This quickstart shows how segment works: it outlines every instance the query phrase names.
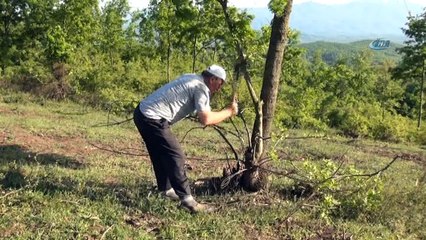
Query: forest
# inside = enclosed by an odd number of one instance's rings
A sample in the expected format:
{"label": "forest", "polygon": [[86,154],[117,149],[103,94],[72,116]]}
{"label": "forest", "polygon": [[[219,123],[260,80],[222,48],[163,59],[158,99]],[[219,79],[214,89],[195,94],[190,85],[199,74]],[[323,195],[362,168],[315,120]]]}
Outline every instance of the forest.
{"label": "forest", "polygon": [[[30,92],[42,98],[60,100],[69,99],[89,105],[124,113],[133,107],[142,98],[164,83],[185,72],[200,72],[211,63],[222,64],[231,74],[238,56],[233,43],[236,35],[241,39],[248,63],[248,70],[253,77],[253,85],[260,86],[271,26],[264,26],[259,32],[251,28],[252,15],[232,7],[229,15],[234,19],[237,31],[231,33],[227,27],[219,4],[212,0],[195,1],[179,0],[151,1],[148,8],[138,11],[131,11],[127,0],[109,0],[101,6],[97,0],[45,0],[3,0],[0,4],[1,17],[0,30],[0,69],[1,87],[15,91]],[[422,98],[425,54],[425,13],[417,16],[407,16],[407,26],[401,26],[408,39],[404,45],[378,58],[373,50],[366,48],[350,51],[342,49],[329,53],[325,47],[312,48],[300,43],[297,29],[290,29],[289,37],[283,63],[279,89],[278,109],[275,123],[286,128],[336,129],[344,135],[392,141],[416,141],[424,144],[426,140],[426,130],[421,124],[424,107]],[[221,106],[231,90],[229,86],[222,96],[218,96],[217,107]],[[239,88],[242,107],[249,100],[244,89]]]}

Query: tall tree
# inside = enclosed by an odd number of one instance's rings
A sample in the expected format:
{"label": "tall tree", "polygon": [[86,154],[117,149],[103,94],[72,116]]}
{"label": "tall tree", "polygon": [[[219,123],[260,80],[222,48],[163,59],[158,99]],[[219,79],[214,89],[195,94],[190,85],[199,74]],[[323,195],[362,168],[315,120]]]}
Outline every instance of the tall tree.
{"label": "tall tree", "polygon": [[396,67],[396,63],[390,60],[386,60],[378,66],[377,65],[378,79],[377,84],[374,91],[376,97],[379,102],[382,109],[382,118],[384,118],[386,111],[393,113],[400,107],[398,100],[400,100],[402,96],[403,92],[402,85],[399,80],[392,79],[390,75],[392,69]]}
{"label": "tall tree", "polygon": [[[46,66],[50,69],[52,61],[66,57],[67,45],[63,43],[66,41],[62,29],[56,22],[55,13],[60,4],[59,0],[14,0],[12,1],[0,1],[0,34],[2,37],[0,40],[0,64],[3,69],[8,66],[19,66],[29,74],[41,76],[38,74],[32,74],[33,71],[39,71]],[[39,77],[34,76],[35,80]]]}
{"label": "tall tree", "polygon": [[159,50],[166,53],[163,56],[165,55],[166,67],[166,77],[169,82],[171,78],[171,64],[172,52],[173,46],[176,40],[176,29],[175,27],[177,23],[175,7],[176,7],[171,0],[163,0],[158,3],[158,13],[159,17],[156,24],[159,30],[159,38],[161,46]]}
{"label": "tall tree", "polygon": [[85,45],[93,45],[97,41],[99,29],[98,25],[100,12],[99,11],[98,0],[64,0],[59,2],[55,8],[58,9],[55,11],[56,17],[56,23],[60,25],[63,29],[69,42],[75,47],[74,51],[78,51],[78,49]]}
{"label": "tall tree", "polygon": [[29,7],[26,0],[0,0],[0,36],[1,34],[0,43],[0,70],[4,71],[7,66],[18,63],[19,61],[19,49],[22,49],[24,42],[24,36],[23,34],[25,25],[24,21],[29,12]]}
{"label": "tall tree", "polygon": [[417,125],[418,129],[421,127],[423,107],[424,83],[425,79],[426,51],[426,7],[425,12],[416,16],[408,16],[407,28],[402,29],[404,33],[409,39],[404,42],[405,46],[399,49],[398,48],[398,52],[403,55],[402,60],[400,64],[394,73],[394,76],[399,77],[406,79],[412,78],[419,79],[418,88],[418,121]]}
{"label": "tall tree", "polygon": [[[181,44],[180,49],[185,48],[192,49],[192,71],[195,72],[198,70],[196,64],[197,62],[203,65],[203,59],[199,59],[198,57],[207,52],[211,53],[212,58],[211,58],[206,61],[216,61],[215,57],[217,56],[217,50],[220,49],[225,37],[226,27],[220,7],[215,0],[197,0],[193,5],[191,0],[186,8],[178,8],[179,15],[186,16],[184,22],[182,22],[182,29]],[[184,42],[188,42],[192,46],[187,46]],[[188,16],[192,16],[189,19]]]}
{"label": "tall tree", "polygon": [[154,50],[163,61],[165,61],[166,69],[166,77],[169,82],[171,76],[171,67],[173,48],[177,40],[179,21],[178,17],[176,15],[176,9],[177,7],[172,0],[164,0],[160,1],[156,0],[151,0],[147,9],[142,12],[141,19],[141,33],[144,33],[143,38],[155,46]]}
{"label": "tall tree", "polygon": [[124,31],[126,20],[124,19],[128,16],[130,9],[127,0],[112,0],[108,1],[102,10],[101,21],[102,32],[101,43],[101,51],[109,55],[109,60],[111,67],[115,64],[115,60],[121,59],[121,55],[124,53],[125,45],[126,45],[125,38],[125,29]]}

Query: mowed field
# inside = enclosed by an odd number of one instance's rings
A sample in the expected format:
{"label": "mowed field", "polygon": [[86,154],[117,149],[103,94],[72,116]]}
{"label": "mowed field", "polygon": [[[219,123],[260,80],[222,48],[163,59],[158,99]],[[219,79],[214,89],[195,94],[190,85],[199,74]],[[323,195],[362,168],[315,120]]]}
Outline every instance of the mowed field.
{"label": "mowed field", "polygon": [[[349,139],[330,133],[318,133],[299,130],[287,130],[284,138],[275,145],[275,160],[270,162],[269,188],[256,193],[249,193],[241,190],[230,193],[213,194],[193,186],[196,198],[202,202],[214,205],[217,209],[214,213],[193,215],[179,207],[178,203],[163,198],[156,192],[153,172],[144,146],[132,121],[114,124],[127,118],[69,102],[54,102],[35,100],[28,95],[3,93],[0,99],[0,239],[426,239],[426,147],[408,143],[389,143],[360,139]],[[371,211],[361,211],[355,215],[330,214],[324,217],[319,210],[324,207],[322,198],[300,195],[291,196],[294,180],[278,174],[292,166],[300,166],[307,162],[318,163],[325,160],[340,162],[345,159],[343,167],[351,166],[363,173],[372,173],[384,167],[398,156],[400,156],[389,168],[373,177],[382,182],[377,206]],[[217,132],[210,128],[203,128],[195,122],[186,120],[172,127],[187,153],[188,174],[193,184],[198,179],[221,176],[223,167],[235,163],[232,152]],[[230,135],[231,140],[240,151],[245,147]],[[352,177],[353,181],[370,181],[372,177]],[[233,129],[229,123],[223,123],[223,127]]]}

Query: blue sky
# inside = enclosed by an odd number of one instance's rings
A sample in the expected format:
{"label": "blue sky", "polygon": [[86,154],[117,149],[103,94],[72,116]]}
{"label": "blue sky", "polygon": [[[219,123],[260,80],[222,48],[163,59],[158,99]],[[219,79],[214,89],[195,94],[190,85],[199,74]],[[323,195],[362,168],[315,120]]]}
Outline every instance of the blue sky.
{"label": "blue sky", "polygon": [[[262,7],[266,7],[269,0],[229,0],[229,4],[241,8],[249,8]],[[326,4],[341,4],[353,1],[354,0],[294,0],[294,4],[297,4],[305,2],[316,2]],[[128,0],[130,5],[133,9],[141,9],[147,7],[148,5],[149,0]],[[379,2],[393,2],[397,1],[402,3],[400,4],[404,4],[404,2],[410,3],[414,3],[426,6],[426,0],[371,0],[372,2],[374,1]]]}

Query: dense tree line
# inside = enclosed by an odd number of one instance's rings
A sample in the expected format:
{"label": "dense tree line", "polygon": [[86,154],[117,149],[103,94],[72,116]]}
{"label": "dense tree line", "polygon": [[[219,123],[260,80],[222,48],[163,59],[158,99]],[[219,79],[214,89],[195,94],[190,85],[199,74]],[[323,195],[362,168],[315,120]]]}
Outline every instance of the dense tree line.
{"label": "dense tree line", "polygon": [[[148,8],[138,11],[131,11],[127,0],[111,0],[100,6],[98,0],[0,0],[0,69],[1,87],[30,92],[46,98],[61,99],[70,99],[104,107],[113,107],[122,110],[131,108],[143,96],[182,72],[198,72],[214,62],[223,65],[228,71],[231,81],[239,81],[232,74],[238,57],[234,42],[238,38],[246,56],[248,70],[252,76],[255,87],[260,88],[268,43],[271,31],[268,25],[257,32],[250,27],[253,17],[246,12],[230,7],[229,14],[233,21],[235,31],[229,32],[219,3],[215,0],[151,0]],[[307,49],[301,48],[297,31],[290,30],[288,45],[285,52],[278,97],[276,124],[289,128],[337,129],[346,135],[396,141],[407,140],[419,140],[426,143],[426,129],[420,125],[423,107],[423,91],[426,53],[426,12],[417,16],[409,17],[404,32],[409,39],[399,51],[403,60],[399,62],[389,60],[381,62],[373,59],[371,50],[360,51],[350,55],[338,56],[337,61],[328,62],[319,51],[307,58]],[[241,106],[250,106],[250,101],[247,90],[239,88]],[[219,106],[232,92],[229,84],[222,95],[217,96]],[[250,108],[246,113],[250,118]]]}

